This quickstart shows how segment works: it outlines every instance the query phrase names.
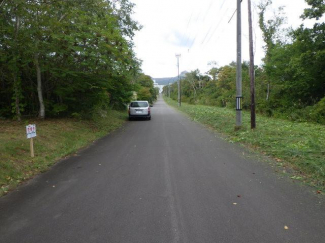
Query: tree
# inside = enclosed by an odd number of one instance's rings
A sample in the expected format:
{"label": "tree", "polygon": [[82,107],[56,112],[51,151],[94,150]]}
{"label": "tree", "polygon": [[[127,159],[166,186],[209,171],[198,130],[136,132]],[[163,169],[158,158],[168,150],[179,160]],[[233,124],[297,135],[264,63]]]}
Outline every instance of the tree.
{"label": "tree", "polygon": [[271,75],[269,75],[273,72],[274,66],[268,65],[270,60],[272,57],[272,51],[276,44],[281,42],[280,26],[284,23],[286,19],[283,12],[283,7],[279,7],[276,15],[272,19],[266,20],[265,15],[267,8],[272,4],[272,0],[266,0],[258,5],[259,11],[260,9],[259,16],[259,26],[262,31],[265,44],[264,48],[265,50],[265,56],[264,60],[266,72],[268,74],[269,78],[267,86],[266,100],[269,100],[270,96],[271,83]]}
{"label": "tree", "polygon": [[321,18],[325,11],[325,5],[324,0],[305,0],[307,4],[311,6],[311,8],[307,8],[304,10],[304,14],[301,16],[303,19],[310,18],[308,19],[314,18],[318,20],[320,18]]}
{"label": "tree", "polygon": [[185,81],[189,82],[190,86],[193,91],[193,95],[194,101],[195,103],[196,96],[197,94],[197,90],[200,86],[199,81],[199,77],[200,73],[198,69],[195,70],[191,72],[187,73],[186,73],[184,81]]}
{"label": "tree", "polygon": [[[2,66],[1,70],[4,75],[1,77],[8,75],[7,78],[12,81],[8,83],[12,84],[12,100],[14,101],[12,104],[12,110],[19,122],[21,119],[21,112],[23,111],[24,105],[22,102],[23,97],[20,70],[20,66],[22,62],[22,45],[24,42],[23,36],[20,31],[22,22],[21,17],[24,13],[23,5],[24,1],[16,1],[9,6],[4,5],[0,12],[0,16],[1,25],[3,32],[2,36],[0,38],[0,52],[2,55],[1,62],[5,63],[7,64]],[[6,95],[9,92],[5,91]]]}
{"label": "tree", "polygon": [[141,28],[131,17],[133,4],[126,0],[107,1],[103,0],[82,1],[64,0],[14,0],[12,1],[3,1],[0,10],[0,22],[4,34],[0,36],[0,79],[1,91],[0,102],[1,106],[0,115],[9,117],[8,108],[8,102],[12,97],[14,101],[13,107],[17,115],[25,108],[25,113],[31,115],[38,113],[41,118],[45,118],[45,113],[51,116],[68,116],[75,113],[89,114],[93,107],[108,106],[121,107],[130,100],[133,81],[140,71],[140,62],[135,56],[132,39],[135,32]]}
{"label": "tree", "polygon": [[217,62],[216,61],[212,61],[207,64],[212,67],[211,68],[211,69],[206,73],[212,77],[212,81],[216,81],[217,80],[217,76],[219,72],[219,70],[217,66]]}
{"label": "tree", "polygon": [[138,98],[139,100],[142,96],[142,99],[147,100],[152,104],[157,98],[158,93],[154,87],[154,83],[151,77],[142,73],[137,78],[135,82],[135,88],[138,92]]}

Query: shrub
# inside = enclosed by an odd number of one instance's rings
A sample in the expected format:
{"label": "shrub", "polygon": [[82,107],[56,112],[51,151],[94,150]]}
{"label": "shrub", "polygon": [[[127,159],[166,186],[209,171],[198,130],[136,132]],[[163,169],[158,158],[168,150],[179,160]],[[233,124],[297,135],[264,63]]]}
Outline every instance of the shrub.
{"label": "shrub", "polygon": [[315,105],[313,107],[310,113],[310,117],[311,117],[313,121],[323,124],[325,124],[325,97],[324,97]]}

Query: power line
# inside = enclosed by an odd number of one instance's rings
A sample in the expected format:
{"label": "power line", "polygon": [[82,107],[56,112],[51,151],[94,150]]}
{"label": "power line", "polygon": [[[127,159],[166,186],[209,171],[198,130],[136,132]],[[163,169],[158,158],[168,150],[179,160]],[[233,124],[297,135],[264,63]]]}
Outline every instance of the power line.
{"label": "power line", "polygon": [[229,24],[230,22],[237,11],[237,9],[236,9],[231,17],[228,22]]}
{"label": "power line", "polygon": [[[228,22],[229,23],[232,19],[234,15],[237,11],[237,9],[236,9]],[[242,1],[243,0],[240,0],[240,4]]]}
{"label": "power line", "polygon": [[[209,29],[202,42],[201,41],[201,46],[203,44],[206,38],[210,32],[212,28],[213,25],[211,25]],[[226,0],[224,0],[220,8],[218,9],[221,10],[223,6],[223,4],[224,4]]]}
{"label": "power line", "polygon": [[228,11],[229,9],[228,7],[227,10],[226,10],[221,18],[218,23],[216,27],[213,31],[208,40],[206,44],[209,43],[209,42],[212,37],[212,35],[213,37],[216,31],[219,27],[221,23],[224,18],[224,17]]}
{"label": "power line", "polygon": [[214,2],[215,1],[211,0],[208,8],[207,9],[203,19],[203,24],[205,21],[205,19],[212,6],[214,3]]}
{"label": "power line", "polygon": [[[186,34],[190,23],[192,19],[193,14],[193,10],[191,14],[191,15],[188,21],[186,29],[183,35],[181,40],[183,40]],[[187,46],[188,39],[187,37],[186,44]]]}
{"label": "power line", "polygon": [[224,0],[223,3],[222,3],[220,8],[218,9],[221,10],[226,0]]}
{"label": "power line", "polygon": [[[196,18],[195,22],[198,22],[199,17],[201,13],[200,11]],[[185,44],[186,47],[190,38],[190,34],[189,34]]]}
{"label": "power line", "polygon": [[[210,11],[211,10],[214,3],[214,2],[215,1],[211,0],[206,10],[204,15],[203,20],[202,22],[204,23],[207,16]],[[191,49],[196,40],[197,37],[201,29],[198,29],[192,42],[189,48],[187,49]],[[196,22],[198,22],[199,17],[201,14],[201,13],[200,11],[197,17]],[[187,40],[186,44],[187,46],[187,42],[188,42]],[[189,41],[189,36],[188,39]]]}
{"label": "power line", "polygon": [[[214,24],[211,24],[209,29],[206,33],[205,38],[204,36],[202,43],[201,41],[201,46],[205,41],[206,39],[209,35],[212,29],[213,25]],[[214,28],[212,36],[214,35],[216,29],[217,29],[221,22],[225,14],[228,10],[230,8],[227,8],[227,9],[219,21],[216,28]],[[219,9],[219,11],[222,9],[224,4],[226,0],[224,0]],[[196,36],[189,49],[191,49],[192,46],[195,42],[197,35]],[[211,5],[212,4],[210,4],[209,9]],[[209,40],[211,37],[210,35],[210,37]]]}
{"label": "power line", "polygon": [[[216,32],[219,28],[221,24],[221,22],[223,22],[230,8],[229,4],[226,10],[227,11],[224,11],[220,18],[217,25],[216,25],[213,30],[213,23],[205,34],[203,41],[201,42],[201,46],[203,47],[199,48],[203,50],[207,47],[207,45],[213,37],[214,37]],[[191,44],[189,49],[190,49],[197,44],[194,43],[196,43],[198,32],[197,33]],[[197,63],[201,61],[197,57],[194,61],[193,58],[188,65],[188,66],[192,66],[193,63]],[[224,31],[226,27],[224,24],[222,30],[218,36],[217,40],[221,38],[220,37]],[[223,8],[225,7],[226,0],[224,0],[220,6],[219,11]],[[230,3],[229,1],[227,2]],[[211,32],[212,30],[212,34]]]}

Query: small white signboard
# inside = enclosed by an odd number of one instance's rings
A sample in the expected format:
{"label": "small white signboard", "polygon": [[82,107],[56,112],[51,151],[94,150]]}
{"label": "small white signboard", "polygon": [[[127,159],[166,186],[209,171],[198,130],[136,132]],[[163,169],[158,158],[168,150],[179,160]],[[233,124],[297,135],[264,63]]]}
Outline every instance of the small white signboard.
{"label": "small white signboard", "polygon": [[26,127],[26,132],[28,140],[30,138],[36,137],[36,126],[35,124],[31,124],[27,126]]}

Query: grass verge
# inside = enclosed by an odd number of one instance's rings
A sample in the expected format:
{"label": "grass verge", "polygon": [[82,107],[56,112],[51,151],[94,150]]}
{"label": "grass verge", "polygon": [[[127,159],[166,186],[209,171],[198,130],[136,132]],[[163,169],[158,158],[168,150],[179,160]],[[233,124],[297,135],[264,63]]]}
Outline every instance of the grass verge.
{"label": "grass verge", "polygon": [[[90,121],[70,119],[58,119],[36,120],[26,120],[21,122],[9,121],[0,121],[0,197],[15,188],[20,183],[27,180],[40,173],[45,171],[58,160],[75,152],[81,148],[86,146],[95,140],[105,135],[121,126],[127,119],[127,114],[124,112],[110,111],[107,116]],[[31,159],[30,152],[30,140],[26,138],[26,131],[25,127],[29,124],[36,124],[37,132],[37,136],[34,140],[35,157]]]}
{"label": "grass verge", "polygon": [[257,128],[253,130],[250,129],[250,113],[242,111],[242,127],[239,131],[235,131],[235,120],[236,115],[235,111],[225,108],[197,105],[190,105],[183,102],[181,107],[177,107],[177,102],[165,97],[166,102],[187,114],[195,121],[202,123],[225,135],[228,141],[240,143],[253,150],[264,154],[274,159],[279,167],[286,167],[294,172],[290,175],[292,179],[301,180],[314,186],[318,189],[324,191],[325,187],[325,126],[311,123],[301,123],[266,117],[257,114],[256,120]]}

